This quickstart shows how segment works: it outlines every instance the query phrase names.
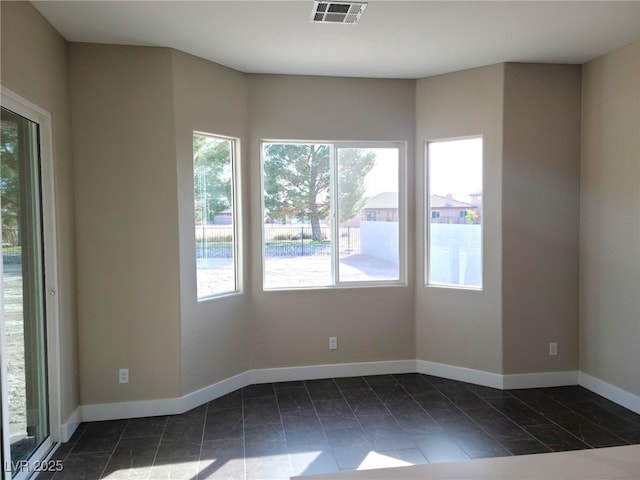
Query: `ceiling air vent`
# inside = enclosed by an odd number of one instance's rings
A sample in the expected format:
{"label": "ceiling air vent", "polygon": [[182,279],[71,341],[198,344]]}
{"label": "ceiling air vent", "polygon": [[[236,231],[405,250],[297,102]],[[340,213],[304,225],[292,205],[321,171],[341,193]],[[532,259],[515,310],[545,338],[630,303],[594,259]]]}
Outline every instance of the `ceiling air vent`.
{"label": "ceiling air vent", "polygon": [[315,23],[322,23],[355,24],[360,18],[368,3],[321,1],[315,1],[312,12],[311,21]]}

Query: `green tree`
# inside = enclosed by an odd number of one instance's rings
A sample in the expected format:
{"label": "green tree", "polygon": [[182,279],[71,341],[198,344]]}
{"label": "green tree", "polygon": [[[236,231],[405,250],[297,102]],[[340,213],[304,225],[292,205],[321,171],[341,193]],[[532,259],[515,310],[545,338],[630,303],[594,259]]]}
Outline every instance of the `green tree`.
{"label": "green tree", "polygon": [[[264,171],[265,208],[268,215],[274,219],[283,220],[294,218],[300,221],[307,221],[312,225],[312,240],[321,240],[320,221],[326,219],[330,210],[330,168],[331,170],[330,145],[290,144],[267,144],[265,148]],[[348,220],[360,211],[366,200],[364,196],[366,187],[365,178],[375,163],[375,153],[362,154],[360,149],[341,149],[338,164],[338,184],[340,221]]]}
{"label": "green tree", "polygon": [[223,139],[218,139],[203,135],[195,134],[193,138],[193,149],[194,169],[195,217],[196,223],[208,224],[213,222],[215,216],[232,206],[232,175],[231,152],[231,142]]}
{"label": "green tree", "polygon": [[367,175],[375,165],[376,161],[376,154],[371,151],[363,154],[361,149],[340,149],[338,159],[338,181],[339,221],[344,222],[352,218],[360,213],[366,204],[367,198],[365,194],[367,186],[365,181]]}
{"label": "green tree", "polygon": [[478,222],[478,212],[473,209],[466,209],[466,214],[465,216],[467,225],[468,224],[477,224]]}
{"label": "green tree", "polygon": [[18,142],[18,131],[16,123],[8,119],[2,118],[0,145],[0,192],[1,198],[2,224],[2,228],[18,228],[18,217],[20,205],[19,188]]}
{"label": "green tree", "polygon": [[312,228],[312,240],[321,240],[320,221],[326,219],[330,208],[328,191],[330,186],[330,145],[294,144],[268,144],[265,148],[264,174],[265,202],[265,208],[269,216],[275,219],[284,220],[288,218],[294,218],[300,221],[310,221]]}

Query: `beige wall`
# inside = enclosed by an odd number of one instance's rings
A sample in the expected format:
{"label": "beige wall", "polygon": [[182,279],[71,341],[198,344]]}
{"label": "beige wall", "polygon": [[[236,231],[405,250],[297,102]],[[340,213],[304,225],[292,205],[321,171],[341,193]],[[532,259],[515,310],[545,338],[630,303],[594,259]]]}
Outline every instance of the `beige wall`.
{"label": "beige wall", "polygon": [[[225,379],[249,369],[248,341],[249,333],[248,301],[245,293],[197,303],[195,267],[195,248],[193,186],[193,132],[198,131],[238,138],[241,150],[240,161],[248,160],[245,150],[247,139],[248,113],[247,89],[245,76],[241,73],[177,51],[172,51],[177,173],[178,171],[178,194],[180,249],[181,351],[182,360],[181,373],[182,395]],[[248,203],[248,176],[241,175],[243,183],[240,187],[241,198],[239,216],[243,238],[247,238],[249,229]],[[245,260],[242,271],[246,285],[250,282],[250,271]],[[244,242],[242,259],[248,258],[248,242]]]}
{"label": "beige wall", "polygon": [[78,360],[76,305],[75,249],[73,200],[74,190],[71,155],[71,138],[69,104],[68,69],[66,42],[28,2],[0,2],[1,14],[1,84],[17,93],[52,114],[54,172],[55,176],[58,265],[58,287],[61,370],[61,419],[66,422],[79,404]]}
{"label": "beige wall", "polygon": [[[526,64],[509,63],[505,65],[502,195],[502,260],[503,374],[578,370],[578,269],[581,66]],[[549,342],[558,342],[558,356],[549,356]]]}
{"label": "beige wall", "polygon": [[583,67],[582,106],[581,234],[580,257],[580,369],[586,373],[636,395],[640,395],[640,190],[640,43],[636,43],[588,63]]}
{"label": "beige wall", "polygon": [[[252,368],[261,368],[353,362],[415,359],[413,286],[263,292],[261,285],[261,216],[259,143],[261,139],[342,140],[402,141],[412,146],[414,123],[414,81],[267,75],[249,75],[250,136],[250,166],[245,171],[250,177],[251,198],[250,209],[253,229],[251,239],[252,283],[252,309],[250,335]],[[339,350],[328,351],[328,336],[338,336]],[[413,242],[409,242],[409,282],[413,282],[414,264],[411,260]],[[408,179],[414,176],[412,151],[408,149]],[[409,222],[408,239],[414,236],[413,222]],[[409,201],[409,219],[414,218],[413,202]],[[409,180],[408,198],[413,200],[413,185]]]}
{"label": "beige wall", "polygon": [[[83,44],[71,44],[69,48],[72,98],[72,118],[76,219],[81,402],[87,404],[177,397],[180,393],[180,317],[176,151],[172,75],[173,52],[169,49]],[[130,380],[127,385],[118,385],[118,368],[129,368]]]}
{"label": "beige wall", "polygon": [[[416,345],[417,359],[497,373],[502,372],[501,298],[501,226],[502,108],[504,65],[495,65],[418,80],[416,98],[416,173],[417,233],[416,263],[418,271],[416,283]],[[424,269],[425,221],[424,197],[420,192],[424,191],[425,142],[434,140],[483,135],[483,290],[477,291],[431,287],[425,287]]]}

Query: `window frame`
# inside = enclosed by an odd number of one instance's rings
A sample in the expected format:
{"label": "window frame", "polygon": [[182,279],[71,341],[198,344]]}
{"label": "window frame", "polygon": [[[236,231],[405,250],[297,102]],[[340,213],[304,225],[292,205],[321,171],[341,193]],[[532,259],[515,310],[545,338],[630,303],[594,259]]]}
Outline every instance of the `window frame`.
{"label": "window frame", "polygon": [[[424,286],[430,288],[441,289],[462,290],[472,292],[482,292],[484,288],[485,280],[484,260],[485,256],[484,247],[485,243],[484,238],[485,233],[484,222],[485,212],[483,207],[481,220],[480,249],[480,274],[481,282],[480,286],[474,286],[455,284],[431,283],[430,278],[431,248],[430,250],[432,217],[431,216],[431,193],[430,189],[431,165],[429,154],[429,145],[436,143],[450,142],[467,140],[480,139],[482,143],[481,172],[482,170],[481,186],[481,190],[484,197],[485,167],[485,141],[483,133],[465,136],[438,138],[428,140],[424,142],[424,175],[423,182],[424,186],[423,191],[424,198],[422,203],[426,211],[424,216],[424,262],[423,266],[424,282]],[[437,218],[441,218],[439,214]]]}
{"label": "window frame", "polygon": [[[260,164],[260,179],[261,245],[261,258],[262,278],[261,287],[264,292],[357,288],[367,288],[401,286],[407,286],[407,270],[406,263],[407,241],[407,209],[406,180],[406,142],[400,141],[342,141],[262,139],[259,146]],[[265,144],[298,145],[328,145],[330,150],[330,210],[329,217],[331,221],[331,283],[326,285],[293,286],[279,287],[265,287],[266,276],[265,233],[265,225],[266,211],[265,207],[264,164],[265,160],[264,149]],[[398,278],[390,280],[339,281],[339,268],[340,258],[336,248],[339,244],[339,228],[334,228],[338,223],[339,214],[338,209],[338,193],[336,173],[338,165],[338,159],[337,150],[342,149],[358,149],[395,148],[398,152],[398,257]]]}
{"label": "window frame", "polygon": [[194,213],[193,229],[194,235],[194,239],[193,243],[194,247],[195,272],[195,295],[198,304],[224,297],[237,295],[243,292],[242,264],[241,253],[242,243],[240,221],[241,216],[240,193],[240,144],[241,140],[239,138],[197,130],[192,131],[192,140],[197,135],[208,137],[218,140],[226,141],[230,142],[231,184],[231,216],[232,220],[231,224],[232,234],[232,261],[234,281],[234,289],[218,293],[200,296],[198,292],[198,280],[197,249],[195,232],[196,228],[195,215],[195,164],[192,152],[192,185],[193,199],[192,206]]}

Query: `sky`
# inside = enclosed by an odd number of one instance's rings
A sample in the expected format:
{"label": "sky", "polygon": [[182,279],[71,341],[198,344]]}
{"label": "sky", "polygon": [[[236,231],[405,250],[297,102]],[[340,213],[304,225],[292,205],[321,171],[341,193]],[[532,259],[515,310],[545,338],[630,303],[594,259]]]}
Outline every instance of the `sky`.
{"label": "sky", "polygon": [[376,153],[376,164],[369,173],[366,178],[367,185],[366,196],[371,197],[379,193],[386,192],[398,192],[398,155],[399,153],[397,148],[376,148],[374,149],[366,149],[367,152],[372,151]]}
{"label": "sky", "polygon": [[428,169],[429,193],[445,196],[450,192],[455,200],[468,201],[471,193],[482,192],[482,138],[471,138],[458,140],[432,142],[428,144]]}
{"label": "sky", "polygon": [[[482,192],[482,138],[477,138],[429,142],[428,153],[429,166],[428,171],[429,193],[445,196],[450,192],[456,200],[468,201],[471,193]],[[375,148],[365,150],[375,152],[377,157],[376,165],[367,176],[367,185],[366,196],[371,197],[382,192],[391,192],[398,191],[398,148]]]}

